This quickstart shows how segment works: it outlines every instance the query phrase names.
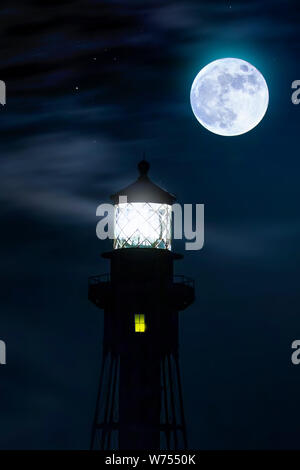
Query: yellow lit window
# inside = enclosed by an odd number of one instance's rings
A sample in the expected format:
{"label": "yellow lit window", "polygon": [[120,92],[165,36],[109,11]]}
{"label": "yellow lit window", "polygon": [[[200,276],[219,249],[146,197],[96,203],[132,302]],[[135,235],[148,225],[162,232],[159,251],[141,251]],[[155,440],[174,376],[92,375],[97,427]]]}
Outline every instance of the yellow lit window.
{"label": "yellow lit window", "polygon": [[135,332],[139,332],[141,333],[146,331],[145,317],[144,314],[135,314]]}

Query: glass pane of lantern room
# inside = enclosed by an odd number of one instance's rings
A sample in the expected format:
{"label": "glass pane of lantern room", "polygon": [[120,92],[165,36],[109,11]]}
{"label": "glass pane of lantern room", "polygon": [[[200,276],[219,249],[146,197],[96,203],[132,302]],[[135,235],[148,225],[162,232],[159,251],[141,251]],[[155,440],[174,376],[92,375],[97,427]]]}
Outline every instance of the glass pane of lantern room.
{"label": "glass pane of lantern room", "polygon": [[155,203],[123,203],[115,205],[114,236],[114,248],[144,247],[167,249],[171,250],[171,226],[172,210],[171,205]]}

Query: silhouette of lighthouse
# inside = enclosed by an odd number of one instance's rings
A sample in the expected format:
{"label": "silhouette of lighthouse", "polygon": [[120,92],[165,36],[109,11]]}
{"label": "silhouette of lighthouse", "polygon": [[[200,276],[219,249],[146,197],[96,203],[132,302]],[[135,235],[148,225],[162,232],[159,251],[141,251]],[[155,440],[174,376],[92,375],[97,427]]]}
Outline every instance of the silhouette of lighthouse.
{"label": "silhouette of lighthouse", "polygon": [[187,442],[179,364],[178,343],[178,314],[194,302],[194,281],[183,276],[174,276],[173,265],[175,260],[180,260],[184,256],[171,252],[171,241],[172,205],[175,201],[175,197],[152,182],[148,176],[149,163],[143,159],[138,165],[139,175],[137,181],[111,196],[114,206],[114,249],[101,255],[110,261],[110,274],[89,277],[88,297],[97,307],[104,310],[103,356],[91,440],[91,449],[134,449],[138,450],[187,449]]}

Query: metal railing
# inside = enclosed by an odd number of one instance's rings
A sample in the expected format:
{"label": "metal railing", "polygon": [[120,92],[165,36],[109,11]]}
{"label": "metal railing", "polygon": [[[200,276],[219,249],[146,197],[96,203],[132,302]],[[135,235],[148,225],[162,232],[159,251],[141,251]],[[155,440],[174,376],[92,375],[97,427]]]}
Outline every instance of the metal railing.
{"label": "metal railing", "polygon": [[194,279],[192,279],[183,275],[174,275],[173,278],[173,282],[176,284],[182,284],[189,287],[194,288],[195,284],[195,283]]}
{"label": "metal railing", "polygon": [[110,282],[110,274],[108,273],[107,273],[99,275],[91,276],[88,279],[88,284],[91,285],[97,285],[101,283],[106,283]]}
{"label": "metal railing", "polygon": [[[89,285],[96,285],[110,282],[110,274],[108,273],[104,273],[106,274],[102,274],[88,277],[88,281]],[[175,275],[174,274],[173,279],[174,284],[179,284],[194,288],[196,282],[192,279],[183,275]]]}

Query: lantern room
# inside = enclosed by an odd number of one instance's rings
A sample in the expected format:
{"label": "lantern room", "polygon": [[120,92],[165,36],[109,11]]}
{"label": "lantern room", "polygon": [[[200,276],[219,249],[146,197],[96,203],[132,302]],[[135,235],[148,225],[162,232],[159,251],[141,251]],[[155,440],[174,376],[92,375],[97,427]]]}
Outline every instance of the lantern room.
{"label": "lantern room", "polygon": [[172,224],[172,205],[176,199],[173,195],[169,193],[152,182],[148,176],[150,166],[147,161],[143,160],[138,164],[138,169],[140,174],[137,181],[110,197],[114,203],[114,249],[129,248],[153,248],[171,250]]}

